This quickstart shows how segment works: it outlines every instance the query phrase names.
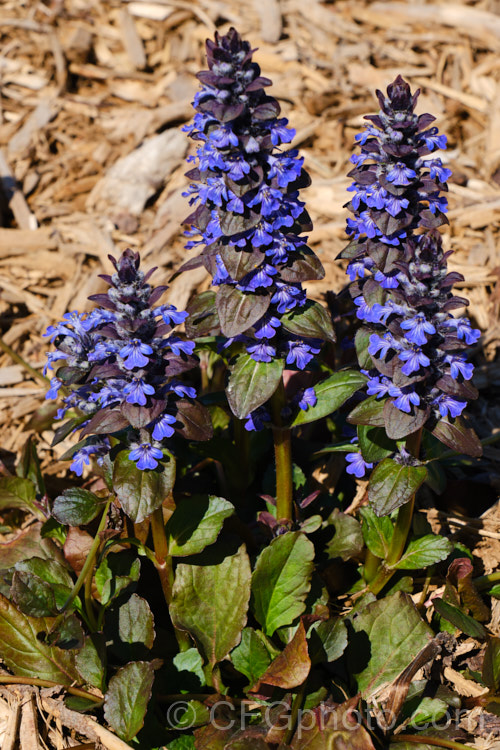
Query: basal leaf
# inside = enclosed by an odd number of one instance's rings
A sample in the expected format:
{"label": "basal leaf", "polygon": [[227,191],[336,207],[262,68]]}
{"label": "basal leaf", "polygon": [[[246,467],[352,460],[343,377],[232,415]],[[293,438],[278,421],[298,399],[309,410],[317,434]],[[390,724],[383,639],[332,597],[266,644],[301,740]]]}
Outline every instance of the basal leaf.
{"label": "basal leaf", "polygon": [[77,487],[65,489],[54,501],[52,509],[52,513],[56,520],[65,525],[74,526],[85,525],[95,518],[101,509],[104,501],[93,493],[87,490]]}
{"label": "basal leaf", "polygon": [[104,708],[104,715],[106,720],[120,738],[126,741],[131,740],[142,729],[154,679],[153,665],[149,662],[139,661],[130,663],[119,669],[117,673],[111,678],[105,697]]}
{"label": "basal leaf", "polygon": [[123,643],[135,644],[140,643],[151,649],[155,638],[154,619],[150,607],[146,600],[134,593],[130,597],[118,610],[118,631],[120,639]]}
{"label": "basal leaf", "polygon": [[0,510],[11,508],[18,508],[32,512],[35,516],[41,520],[46,519],[40,508],[35,505],[36,493],[35,485],[31,479],[19,477],[0,477]]}
{"label": "basal leaf", "polygon": [[225,284],[219,287],[216,296],[216,304],[222,332],[226,337],[232,337],[243,333],[261,318],[268,309],[270,302],[270,294],[243,293],[234,286]]}
{"label": "basal leaf", "polygon": [[319,704],[316,711],[309,711],[307,720],[299,723],[290,745],[290,750],[375,750],[370,734],[360,722],[357,708],[358,696],[340,705],[328,702]]}
{"label": "basal leaf", "polygon": [[280,381],[284,365],[283,359],[273,359],[270,363],[254,361],[249,354],[243,353],[238,356],[235,363],[230,367],[229,379],[226,391],[229,404],[234,415],[240,419],[247,417],[252,411],[266,402],[276,390]]}
{"label": "basal leaf", "polygon": [[160,506],[171,491],[175,481],[175,460],[172,454],[167,452],[167,460],[160,464],[156,470],[138,470],[136,463],[128,458],[128,451],[121,451],[114,460],[113,477],[114,489],[124,511],[131,519],[135,523],[141,522]]}
{"label": "basal leaf", "polygon": [[199,564],[180,563],[176,569],[171,608],[171,616],[175,627],[188,632],[193,637],[206,661],[213,666],[222,660],[239,642],[242,630],[246,622],[250,590],[251,572],[249,558],[243,545],[237,552],[211,564],[203,564],[203,553]]}
{"label": "basal leaf", "polygon": [[345,370],[337,372],[314,386],[317,399],[316,405],[307,409],[307,411],[300,411],[292,422],[292,426],[296,426],[315,421],[332,413],[338,409],[358,390],[366,383],[366,376],[353,370]]}
{"label": "basal leaf", "polygon": [[448,704],[443,700],[436,698],[424,697],[421,701],[418,706],[413,712],[409,720],[409,726],[416,727],[426,724],[437,722],[446,715],[449,708]]}
{"label": "basal leaf", "polygon": [[428,625],[422,620],[409,596],[400,592],[368,605],[352,619],[353,627],[358,636],[350,642],[351,667],[357,681],[357,685],[362,697],[369,701],[381,686],[392,682],[412,661],[421,650],[425,647],[432,636],[432,632]]}
{"label": "basal leaf", "polygon": [[181,500],[167,523],[166,530],[169,552],[173,557],[182,557],[199,553],[206,547],[216,541],[225,519],[234,514],[234,506],[228,501],[217,496],[195,495]]}
{"label": "basal leaf", "polygon": [[320,303],[308,300],[304,306],[293,310],[285,314],[280,318],[285,329],[299,336],[335,341],[336,339],[334,330],[330,315],[327,311]]}
{"label": "basal leaf", "polygon": [[424,568],[446,559],[453,550],[453,543],[444,537],[438,535],[430,534],[414,540],[409,543],[405,552],[398,562],[393,567],[399,569],[417,569]]}
{"label": "basal leaf", "polygon": [[36,617],[56,616],[57,610],[54,594],[50,585],[37,576],[27,572],[14,571],[12,579],[11,593],[13,601],[24,614]]}
{"label": "basal leaf", "polygon": [[140,559],[134,555],[131,551],[125,550],[121,552],[111,552],[104,558],[96,570],[95,577],[95,584],[103,605],[108,603],[112,599],[118,596],[120,592],[132,584],[136,583],[139,579],[141,564]]}
{"label": "basal leaf", "polygon": [[305,599],[311,585],[310,581],[313,569],[314,547],[311,541],[301,532],[293,531],[277,537],[262,551],[257,560],[252,578],[252,594],[254,614],[268,636],[272,636],[277,628],[290,624],[305,610]]}
{"label": "basal leaf", "polygon": [[482,670],[482,680],[492,691],[497,692],[500,686],[500,638],[496,637],[491,637],[487,644],[484,656]]}
{"label": "basal leaf", "polygon": [[386,458],[374,469],[370,477],[368,489],[368,497],[372,508],[378,516],[384,516],[408,502],[425,480],[428,472],[424,466],[405,466],[390,458]]}
{"label": "basal leaf", "polygon": [[74,654],[44,643],[37,637],[39,633],[45,633],[49,631],[53,618],[46,619],[29,617],[23,614],[10,602],[0,594],[0,656],[11,671],[20,676],[34,677],[53,681],[63,685],[70,685],[79,678],[74,664]]}

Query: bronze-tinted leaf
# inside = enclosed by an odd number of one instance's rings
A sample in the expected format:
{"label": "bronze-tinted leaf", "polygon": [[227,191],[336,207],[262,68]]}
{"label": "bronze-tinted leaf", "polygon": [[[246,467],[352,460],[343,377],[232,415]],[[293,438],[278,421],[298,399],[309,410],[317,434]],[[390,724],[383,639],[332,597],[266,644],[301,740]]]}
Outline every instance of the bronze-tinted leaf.
{"label": "bronze-tinted leaf", "polygon": [[223,261],[227,271],[233,280],[238,281],[243,278],[246,274],[260,266],[263,262],[266,256],[259,248],[254,248],[250,251],[246,249],[239,250],[238,248],[231,246],[225,246],[220,250],[220,255]]}
{"label": "bronze-tinted leaf", "polygon": [[180,425],[175,427],[176,431],[188,440],[193,440],[200,441],[209,440],[213,435],[213,429],[210,414],[207,408],[197,401],[191,401],[187,399],[179,399],[176,403],[176,418]]}
{"label": "bronze-tinted leaf", "polygon": [[209,290],[196,295],[186,308],[189,315],[185,323],[186,336],[193,338],[198,338],[211,335],[217,335],[220,331],[220,324],[215,302],[216,296],[215,291]]}
{"label": "bronze-tinted leaf", "polygon": [[481,443],[473,429],[467,427],[463,420],[459,417],[452,420],[446,417],[439,420],[432,430],[432,434],[439,440],[453,450],[475,457],[480,457],[483,451]]}
{"label": "bronze-tinted leaf", "polygon": [[216,302],[222,333],[229,338],[244,332],[264,316],[269,306],[271,294],[263,294],[245,293],[230,285],[223,285],[217,290]]}
{"label": "bronze-tinted leaf", "polygon": [[307,679],[311,666],[311,661],[309,656],[305,629],[302,619],[292,639],[286,646],[283,652],[277,656],[252,688],[252,692],[258,693],[262,684],[271,685],[284,689],[290,689],[300,686]]}

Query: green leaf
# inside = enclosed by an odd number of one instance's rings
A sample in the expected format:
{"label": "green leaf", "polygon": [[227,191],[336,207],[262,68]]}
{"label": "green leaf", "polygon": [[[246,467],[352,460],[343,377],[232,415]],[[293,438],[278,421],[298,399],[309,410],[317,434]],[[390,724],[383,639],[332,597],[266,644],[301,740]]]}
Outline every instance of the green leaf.
{"label": "green leaf", "polygon": [[104,703],[104,717],[119,737],[126,741],[131,740],[139,731],[143,725],[154,679],[153,665],[149,662],[139,661],[131,662],[120,669],[110,680]]}
{"label": "green leaf", "polygon": [[20,459],[16,467],[16,472],[17,476],[31,480],[34,484],[36,493],[40,496],[44,496],[46,492],[45,484],[42,473],[35,443],[32,435],[30,435],[22,447]]}
{"label": "green leaf", "polygon": [[386,434],[384,428],[367,425],[359,425],[357,429],[358,438],[361,451],[364,460],[373,463],[378,462],[396,452],[397,450],[397,445],[395,441],[389,439]]}
{"label": "green leaf", "polygon": [[105,501],[101,499],[93,493],[81,488],[75,487],[64,490],[54,501],[52,513],[56,520],[65,525],[74,526],[85,525],[95,518],[101,509]]}
{"label": "green leaf", "polygon": [[129,585],[138,581],[139,579],[141,565],[140,560],[130,550],[116,553],[109,553],[100,564],[95,573],[95,584],[103,605],[107,604],[110,600],[114,598]]}
{"label": "green leaf", "polygon": [[332,662],[341,657],[347,647],[348,639],[347,628],[341,618],[329,618],[331,619],[314,624],[309,634],[309,651],[312,663],[315,664],[323,662]]}
{"label": "green leaf", "polygon": [[37,576],[30,573],[15,571],[12,578],[11,594],[14,602],[24,614],[36,617],[44,617],[56,615],[57,611],[54,594],[50,585]]}
{"label": "green leaf", "polygon": [[424,697],[421,701],[418,706],[412,714],[409,720],[409,726],[413,727],[417,727],[420,725],[438,721],[445,716],[449,708],[447,703],[443,700],[436,698]]}
{"label": "green leaf", "polygon": [[360,514],[363,520],[362,531],[365,543],[369,550],[377,557],[382,559],[386,559],[390,548],[394,529],[392,521],[388,516],[378,517],[369,506],[363,506],[360,510]]}
{"label": "green leaf", "polygon": [[58,585],[67,589],[71,589],[73,585],[73,580],[67,568],[56,561],[51,559],[46,559],[38,557],[30,557],[30,558],[20,561],[15,564],[15,570],[33,574],[55,587]]}
{"label": "green leaf", "polygon": [[105,688],[106,648],[103,638],[98,634],[94,634],[86,637],[82,649],[75,655],[75,665],[82,679],[88,684],[104,692]]}
{"label": "green leaf", "polygon": [[405,466],[390,458],[386,458],[374,469],[370,477],[368,489],[368,499],[377,516],[388,515],[394,510],[407,503],[426,479],[427,473],[425,466]]}
{"label": "green leaf", "polygon": [[376,427],[384,427],[385,423],[384,416],[384,400],[377,399],[375,396],[370,396],[355,407],[350,413],[347,419],[348,422],[357,425],[370,425]]}
{"label": "green leaf", "polygon": [[326,340],[335,341],[336,339],[331,318],[328,312],[320,303],[310,300],[308,300],[304,306],[293,310],[281,316],[281,321],[284,328],[294,334],[303,337],[316,338]]}
{"label": "green leaf", "polygon": [[35,505],[36,493],[36,487],[30,479],[18,477],[0,477],[0,510],[11,508],[18,508],[31,511],[39,520],[44,520],[45,517],[40,508]]}
{"label": "green leaf", "polygon": [[206,661],[213,666],[224,659],[232,648],[239,642],[241,632],[246,622],[250,590],[251,573],[249,559],[243,544],[236,553],[206,564],[202,553],[199,564],[181,563],[177,565],[170,612],[174,626],[191,633]]}
{"label": "green leaf", "polygon": [[0,656],[8,668],[17,675],[22,676],[35,677],[56,682],[63,685],[69,685],[78,680],[78,676],[74,663],[74,654],[54,646],[50,646],[38,639],[38,634],[48,632],[54,619],[36,618],[25,616],[10,602],[0,594]]}
{"label": "green leaf", "polygon": [[435,437],[451,449],[475,457],[480,457],[483,452],[482,444],[476,434],[471,428],[467,428],[463,420],[459,416],[451,421],[447,418],[441,418],[437,423],[432,432]]}
{"label": "green leaf", "polygon": [[278,652],[272,644],[261,631],[257,631],[250,627],[247,627],[242,632],[240,644],[231,652],[231,660],[235,668],[248,678],[250,685],[254,684],[266,670]]}
{"label": "green leaf", "polygon": [[292,422],[292,426],[300,425],[315,421],[332,413],[338,409],[358,390],[366,383],[367,378],[362,374],[353,370],[344,370],[335,373],[321,382],[314,386],[317,399],[316,405],[307,409],[307,411],[300,411]]}
{"label": "green leaf", "polygon": [[451,623],[457,628],[470,637],[481,639],[485,639],[489,636],[483,625],[473,618],[465,614],[461,610],[439,598],[431,600],[435,610],[443,618]]}
{"label": "green leaf", "polygon": [[346,561],[360,554],[363,548],[363,537],[361,527],[358,521],[352,516],[342,513],[336,508],[330,515],[328,521],[335,529],[335,536],[327,543],[326,550],[329,558],[339,557]]}
{"label": "green leaf", "polygon": [[424,568],[446,559],[451,553],[453,549],[453,543],[444,537],[439,535],[429,534],[418,539],[412,540],[409,544],[405,552],[397,563],[392,568],[410,570]]}
{"label": "green leaf", "polygon": [[182,652],[180,652],[173,657],[172,661],[178,672],[186,671],[196,676],[202,686],[206,684],[205,675],[203,669],[203,660],[199,652],[196,648],[192,647]]}
{"label": "green leaf", "polygon": [[175,458],[167,451],[166,461],[153,470],[138,470],[136,463],[128,458],[128,451],[121,451],[114,460],[113,477],[114,489],[124,511],[134,523],[139,523],[152,514],[154,510],[161,506],[164,500],[172,490],[175,480]]}
{"label": "green leaf", "polygon": [[359,638],[353,638],[350,644],[355,663],[351,667],[357,680],[358,688],[364,698],[369,701],[375,694],[380,686],[392,682],[412,661],[427,644],[432,635],[431,629],[421,618],[409,596],[401,592],[374,602],[366,607],[353,618],[353,627]]}
{"label": "green leaf", "polygon": [[172,716],[175,720],[171,727],[173,729],[182,730],[204,725],[209,723],[211,716],[209,708],[201,702],[197,700],[189,700],[183,701],[180,707],[182,709]]}
{"label": "green leaf", "polygon": [[238,356],[235,363],[230,366],[229,378],[226,391],[229,404],[234,415],[240,419],[246,418],[251,412],[263,404],[271,397],[278,387],[282,374],[284,363],[282,359],[273,359],[270,363],[254,361],[248,353],[243,353]]}
{"label": "green leaf", "polygon": [[196,750],[195,740],[193,736],[184,734],[175,739],[168,742],[168,750]]}
{"label": "green leaf", "polygon": [[155,638],[154,621],[153,615],[149,606],[146,600],[134,593],[119,609],[118,614],[118,629],[120,640],[125,643],[135,644],[140,643],[144,644],[147,648],[151,649]]}
{"label": "green leaf", "polygon": [[482,680],[489,688],[495,692],[497,692],[500,686],[500,638],[496,637],[491,637],[487,644],[484,656],[482,668]]}
{"label": "green leaf", "polygon": [[215,542],[222,528],[225,519],[234,513],[234,506],[222,497],[202,495],[194,495],[181,500],[166,525],[166,531],[169,553],[175,557],[181,557],[199,553],[207,546]]}
{"label": "green leaf", "polygon": [[262,317],[266,312],[270,303],[270,294],[244,293],[234,286],[225,284],[218,288],[216,298],[216,305],[222,332],[228,338],[242,334]]}
{"label": "green leaf", "polygon": [[272,636],[276,629],[282,626],[291,624],[305,609],[305,598],[310,589],[314,555],[314,545],[302,532],[294,531],[277,537],[262,551],[257,560],[252,578],[253,612],[267,635]]}
{"label": "green leaf", "polygon": [[356,331],[355,338],[355,347],[359,365],[363,369],[373,369],[373,361],[371,356],[368,351],[369,340],[373,332],[369,329],[362,326]]}

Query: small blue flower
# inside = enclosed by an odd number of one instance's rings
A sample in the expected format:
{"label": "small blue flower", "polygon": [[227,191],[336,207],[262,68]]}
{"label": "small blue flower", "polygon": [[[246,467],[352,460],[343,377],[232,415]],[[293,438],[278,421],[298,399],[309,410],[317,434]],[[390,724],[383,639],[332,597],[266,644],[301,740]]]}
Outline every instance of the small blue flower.
{"label": "small blue flower", "polygon": [[446,417],[448,414],[453,418],[460,416],[462,412],[467,405],[466,401],[460,401],[447,394],[442,394],[432,401],[432,404],[438,408],[442,417]]}
{"label": "small blue flower", "polygon": [[120,349],[119,354],[124,360],[123,364],[125,368],[131,370],[137,367],[139,368],[143,368],[149,363],[149,357],[145,355],[151,355],[153,351],[152,347],[137,338],[133,339]]}
{"label": "small blue flower", "polygon": [[255,362],[271,362],[276,355],[276,350],[274,346],[268,344],[266,340],[262,340],[262,341],[256,344],[247,347],[247,351]]}
{"label": "small blue flower", "polygon": [[142,443],[128,453],[128,458],[136,463],[138,469],[143,470],[154,470],[158,465],[158,461],[163,457],[163,453],[159,448],[155,447],[148,443]]}
{"label": "small blue flower", "polygon": [[424,313],[420,313],[409,319],[405,320],[400,324],[402,329],[406,331],[405,338],[412,343],[421,346],[425,345],[428,340],[426,334],[431,335],[436,333],[436,328],[431,322],[426,319]]}
{"label": "small blue flower", "polygon": [[172,425],[176,423],[176,419],[173,415],[165,413],[153,422],[154,427],[152,435],[155,440],[160,441],[165,438],[169,438],[173,435],[175,430],[173,429]]}
{"label": "small blue flower", "polygon": [[305,388],[303,392],[299,396],[298,405],[301,410],[307,411],[309,407],[314,407],[317,402],[317,397],[315,391],[313,387],[308,387],[310,388]]}
{"label": "small blue flower", "polygon": [[466,380],[470,380],[473,375],[474,367],[472,363],[468,363],[461,357],[450,355],[446,355],[444,359],[445,362],[450,365],[450,374],[453,379],[458,379],[461,375]]}
{"label": "small blue flower", "polygon": [[259,407],[252,412],[246,417],[246,421],[244,425],[245,430],[250,431],[261,431],[270,420],[270,415],[268,411],[263,407]]}
{"label": "small blue flower", "polygon": [[367,470],[373,468],[373,463],[365,462],[360,452],[353,452],[346,455],[346,460],[349,464],[346,469],[346,472],[355,476],[358,478],[362,478],[365,474]]}
{"label": "small blue flower", "polygon": [[319,353],[320,349],[312,346],[300,341],[290,341],[288,344],[288,353],[286,359],[286,363],[290,365],[294,364],[301,370],[305,368],[309,362],[313,359],[315,354]]}
{"label": "small blue flower", "polygon": [[398,354],[399,359],[405,363],[401,369],[402,373],[408,376],[417,371],[422,367],[426,367],[430,366],[430,359],[421,350],[416,347],[411,347],[413,348],[404,350]]}
{"label": "small blue flower", "polygon": [[188,313],[184,311],[179,311],[172,305],[161,305],[153,312],[162,316],[163,322],[169,325],[179,325],[188,317]]}
{"label": "small blue flower", "polygon": [[50,380],[50,387],[45,396],[46,399],[50,400],[58,398],[58,393],[62,385],[62,379],[55,377]]}
{"label": "small blue flower", "polygon": [[147,383],[141,378],[134,377],[131,382],[124,387],[123,392],[126,396],[126,402],[133,404],[137,404],[143,406],[146,404],[148,395],[153,395],[155,391],[154,387]]}
{"label": "small blue flower", "polygon": [[406,186],[411,184],[411,180],[417,176],[415,170],[409,167],[402,162],[398,162],[392,166],[392,167],[386,175],[387,181],[392,183],[397,186]]}

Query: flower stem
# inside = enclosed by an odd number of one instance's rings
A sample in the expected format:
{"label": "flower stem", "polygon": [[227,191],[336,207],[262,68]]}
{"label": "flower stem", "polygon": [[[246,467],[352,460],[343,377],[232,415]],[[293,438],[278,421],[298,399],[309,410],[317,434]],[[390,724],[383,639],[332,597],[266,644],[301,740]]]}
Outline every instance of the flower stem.
{"label": "flower stem", "polygon": [[153,543],[156,560],[156,566],[159,576],[162,589],[166,603],[170,606],[172,599],[173,576],[172,563],[172,559],[168,551],[168,545],[165,528],[162,505],[155,510],[151,516],[151,527],[153,538]]}
{"label": "flower stem", "polygon": [[[409,501],[399,508],[389,552],[378,574],[369,585],[370,591],[377,595],[393,576],[395,572],[394,566],[398,563],[404,551],[412,523],[415,497],[415,493]],[[413,457],[418,458],[420,451],[422,432],[422,428],[408,436],[406,442],[406,448]]]}
{"label": "flower stem", "polygon": [[95,536],[83,567],[71,592],[62,607],[59,614],[55,620],[51,628],[51,632],[54,632],[64,618],[64,613],[73,602],[83,585],[85,584],[87,577],[91,572],[94,565],[96,556],[101,543],[100,533],[105,529],[108,511],[113,498],[109,498],[106,504]]}
{"label": "flower stem", "polygon": [[278,388],[271,398],[271,405],[273,421],[273,434],[276,470],[276,507],[278,520],[293,521],[293,491],[291,445],[291,430],[283,426],[283,422],[281,414],[282,410],[286,405],[286,399],[283,381],[282,379]]}
{"label": "flower stem", "polygon": [[374,580],[379,570],[381,562],[383,561],[368,549],[367,550],[363,567],[363,574],[364,580],[368,583]]}

